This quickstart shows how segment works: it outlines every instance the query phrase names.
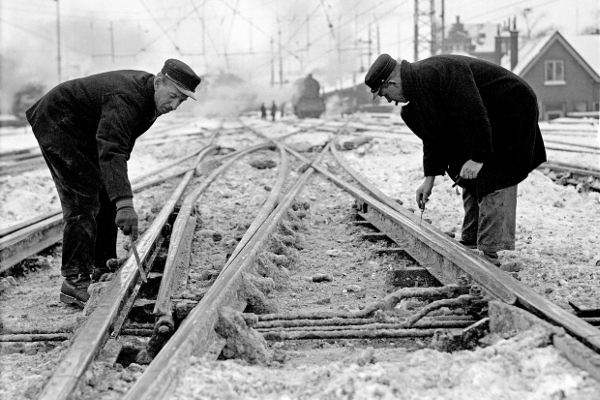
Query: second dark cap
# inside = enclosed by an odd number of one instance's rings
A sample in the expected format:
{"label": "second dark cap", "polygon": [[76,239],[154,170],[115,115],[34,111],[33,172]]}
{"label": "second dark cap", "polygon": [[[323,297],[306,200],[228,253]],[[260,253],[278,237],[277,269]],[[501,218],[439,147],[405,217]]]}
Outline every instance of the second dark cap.
{"label": "second dark cap", "polygon": [[372,93],[377,93],[381,86],[393,71],[397,64],[397,61],[387,54],[383,53],[377,57],[369,69],[365,77],[365,84],[370,88]]}
{"label": "second dark cap", "polygon": [[186,64],[180,60],[172,59],[167,59],[161,71],[166,77],[170,79],[181,92],[190,97],[196,100],[194,92],[196,88],[201,81],[201,78]]}

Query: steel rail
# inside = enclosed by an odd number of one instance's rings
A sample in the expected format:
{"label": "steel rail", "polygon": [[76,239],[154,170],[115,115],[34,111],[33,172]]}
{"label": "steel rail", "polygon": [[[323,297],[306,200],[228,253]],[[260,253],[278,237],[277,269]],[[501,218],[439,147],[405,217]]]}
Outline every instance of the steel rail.
{"label": "steel rail", "polygon": [[565,145],[573,147],[577,147],[587,149],[595,150],[596,152],[600,151],[600,147],[598,146],[592,145],[588,145],[575,143],[571,143],[563,141],[549,139],[545,139],[544,142],[545,143],[558,144]]}
{"label": "steel rail", "polygon": [[45,164],[45,160],[40,156],[26,160],[17,163],[5,166],[0,166],[0,176],[15,175],[30,171],[36,169],[42,168]]}
{"label": "steel rail", "polygon": [[15,150],[0,152],[0,160],[5,159],[9,159],[12,157],[27,154],[31,154],[35,152],[37,150],[39,150],[39,146],[35,146],[33,147]]}
{"label": "steel rail", "polygon": [[186,155],[164,165],[154,169],[139,176],[135,177],[131,179],[131,184],[133,185],[138,183],[149,177],[152,177],[172,167],[180,164],[194,157],[204,150],[208,146],[204,146],[197,148]]}
{"label": "steel rail", "polygon": [[[419,225],[380,201],[350,185],[320,166],[312,165],[316,170],[338,185],[350,192],[359,201],[359,215],[363,216],[402,247],[445,285],[450,280],[455,281],[460,275],[465,273],[481,286],[488,294],[509,304],[520,304],[535,314],[564,328],[570,333],[596,351],[600,351],[600,330],[556,305],[499,269],[491,263],[480,258],[434,227],[426,223]],[[304,161],[302,155],[292,153]]]}
{"label": "steel rail", "polygon": [[16,161],[16,162],[20,161],[29,160],[33,158],[41,158],[42,156],[39,147],[37,152],[31,151],[23,152],[14,154],[4,155],[0,155],[0,162]]}
{"label": "steel rail", "polygon": [[[18,225],[19,229],[7,235],[0,237],[0,272],[5,271],[28,257],[38,253],[43,250],[59,242],[62,238],[62,211],[53,211],[24,222]],[[135,185],[132,189],[135,194],[149,187],[183,174],[188,170],[184,170],[149,181],[142,184]]]}
{"label": "steel rail", "polygon": [[331,152],[336,160],[348,174],[370,193],[374,197],[379,199],[384,203],[395,210],[416,222],[418,222],[419,218],[402,206],[396,201],[384,193],[378,188],[369,182],[368,180],[355,170],[351,168],[347,162],[341,156],[335,145],[331,147]]}
{"label": "steel rail", "polygon": [[574,153],[587,154],[600,154],[600,151],[594,150],[593,150],[571,149],[562,147],[556,147],[545,144],[545,148],[549,150],[552,150],[566,152]]}
{"label": "steel rail", "polygon": [[[248,154],[272,145],[268,142],[253,146],[240,152],[217,169],[196,189],[185,198],[180,209],[174,224],[162,278],[153,313],[158,318],[156,329],[160,329],[160,325],[164,325],[172,332],[174,328],[172,314],[172,298],[179,283],[176,279],[181,275],[177,273],[181,254],[186,244],[184,239],[191,226],[195,226],[195,204],[198,198],[215,178],[240,158]],[[273,192],[282,186],[287,168],[287,160],[282,153],[282,165],[279,178]],[[271,193],[265,206],[271,211],[277,198]],[[248,231],[253,231],[252,224]],[[234,257],[233,253],[230,260]]]}
{"label": "steel rail", "polygon": [[576,165],[554,161],[547,161],[539,166],[538,169],[548,168],[562,171],[574,173],[579,175],[588,176],[592,176],[596,178],[600,178],[600,169],[593,168]]}
{"label": "steel rail", "polygon": [[[505,295],[499,296],[498,290],[511,295],[521,306],[551,322],[562,327],[597,352],[600,351],[600,330],[551,302],[531,289],[497,268],[492,264],[479,258],[430,224],[424,224],[420,227],[414,225],[413,221],[404,221],[402,214],[395,212],[385,205],[365,194],[364,197],[358,190],[354,189],[357,199],[364,204],[360,213],[392,239],[398,238],[397,242],[402,246],[407,240],[397,233],[413,236],[435,251],[441,256],[463,270],[479,284],[493,294],[510,304],[510,299],[503,299]],[[346,187],[350,186],[321,167],[314,166],[317,170],[339,185]],[[409,248],[405,250],[415,259],[423,258],[419,248]],[[436,270],[431,269],[432,275],[437,276]],[[422,265],[429,269],[429,262]],[[375,215],[366,216],[373,211]],[[447,268],[447,261],[442,267]]]}
{"label": "steel rail", "polygon": [[[135,259],[132,255],[117,272],[91,315],[78,332],[70,348],[38,399],[55,399],[59,400],[71,398],[85,372],[108,338],[110,329],[113,329],[110,336],[117,336],[119,332],[114,331],[115,326],[121,327],[121,311],[132,303],[132,295],[137,293],[140,285],[138,281],[139,275]],[[151,251],[160,237],[163,228],[194,174],[196,166],[193,171],[189,171],[174,192],[151,226],[144,234],[138,244],[141,261],[147,267],[148,261]],[[206,179],[211,181],[228,168],[224,167],[215,171]],[[212,150],[212,146],[201,153],[196,160],[195,165],[200,165],[202,158]],[[246,152],[238,152],[235,158],[243,156]],[[271,145],[267,143],[254,147],[261,148]],[[207,188],[208,184],[203,183],[202,187]]]}
{"label": "steel rail", "polygon": [[[141,190],[151,185],[151,183],[147,183],[138,185],[138,183],[143,181],[149,177],[153,177],[167,169],[189,160],[195,156],[207,146],[204,146],[168,164],[152,170],[141,175],[131,179],[132,188],[134,192]],[[41,221],[62,213],[62,209],[55,209],[39,216],[37,216],[0,230],[0,238]],[[155,178],[153,182],[157,183],[185,173],[189,170],[187,169],[173,173],[175,173],[161,178]]]}
{"label": "steel rail", "polygon": [[[172,337],[125,396],[124,400],[145,400],[166,398],[186,369],[191,354],[200,355],[206,354],[214,343],[216,334],[214,330],[221,309],[224,305],[241,311],[245,306],[247,301],[243,292],[245,284],[244,277],[245,271],[250,267],[261,250],[266,244],[293,201],[310,177],[314,170],[309,167],[280,202],[276,208],[260,226],[234,261],[221,271],[220,275],[199,303],[190,313]],[[316,158],[321,159],[327,150],[327,146]]]}
{"label": "steel rail", "polygon": [[[55,210],[42,215],[12,226],[1,231],[0,240],[0,272],[5,271],[26,258],[62,240],[62,210]],[[154,185],[186,173],[197,167],[188,168],[141,183],[146,178],[154,175],[178,164],[184,162],[206,150],[209,146],[195,150],[191,153],[158,169],[131,180],[138,183],[133,184],[132,191],[136,193]],[[210,152],[218,150],[214,147],[211,147]]]}
{"label": "steel rail", "polygon": [[[0,272],[5,271],[15,265],[19,262],[59,242],[62,238],[62,210],[47,213],[42,216],[26,221],[29,225],[0,238]],[[172,174],[150,182],[136,185],[132,188],[134,193],[136,193],[150,186],[172,178]],[[185,171],[176,173],[175,176],[182,175]],[[38,220],[32,224],[29,223]]]}
{"label": "steel rail", "polygon": [[[136,177],[132,178],[131,182],[134,192],[138,191],[161,182],[186,173],[190,169],[185,169],[160,177],[154,179],[138,185],[137,183],[145,180],[146,178],[151,177],[163,172],[166,169],[186,161],[196,155],[200,151],[195,151],[184,156],[177,160]],[[43,214],[2,229],[0,229],[0,238],[25,228],[41,221],[62,213],[62,209],[56,209]],[[205,162],[195,168],[200,169],[202,164],[208,164],[215,162],[224,160],[231,156],[235,156],[235,152],[230,153]],[[283,138],[306,130],[308,128],[302,128],[292,132],[291,132],[283,136]],[[197,170],[197,175],[203,171]]]}
{"label": "steel rail", "polygon": [[[78,331],[62,360],[57,366],[54,373],[43,389],[37,400],[66,400],[70,398],[80,382],[83,375],[108,338],[108,333],[119,314],[123,306],[127,303],[139,277],[139,273],[135,258],[131,255],[118,271],[106,289],[92,313]],[[138,248],[142,264],[145,264],[150,255],[153,248],[161,236],[163,228],[175,208],[176,204],[191,180],[192,175],[188,174],[179,184],[151,225],[138,241]],[[208,146],[197,157],[196,164],[200,162],[214,147]]]}

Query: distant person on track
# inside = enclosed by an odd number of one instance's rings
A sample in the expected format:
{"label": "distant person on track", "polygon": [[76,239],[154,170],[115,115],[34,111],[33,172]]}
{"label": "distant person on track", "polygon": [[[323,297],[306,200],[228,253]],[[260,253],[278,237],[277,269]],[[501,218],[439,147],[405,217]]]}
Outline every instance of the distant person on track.
{"label": "distant person on track", "polygon": [[63,82],[52,89],[27,111],[26,115],[54,180],[60,199],[63,212],[63,239],[61,272],[64,277],[60,294],[61,301],[83,307],[89,298],[87,290],[92,280],[98,280],[103,273],[109,272],[106,261],[116,256],[117,227],[136,241],[138,233],[138,216],[134,208],[132,190],[127,171],[127,164],[137,138],[149,129],[158,117],[176,109],[189,97],[195,99],[195,90],[201,79],[189,66],[179,60],[168,59],[157,76],[141,71],[125,70],[108,72]]}
{"label": "distant person on track", "polygon": [[271,109],[271,113],[272,121],[275,121],[277,111],[277,107],[274,101],[272,103]]}
{"label": "distant person on track", "polygon": [[538,123],[538,108],[536,95],[530,86],[518,76],[500,66],[474,58],[455,55],[438,55],[413,63],[402,60],[395,60],[387,54],[381,54],[373,63],[365,77],[365,83],[371,90],[374,99],[379,95],[390,102],[403,103],[401,115],[406,124],[423,142],[424,183],[416,190],[416,203],[423,209],[433,191],[435,176],[447,174],[462,187],[464,214],[460,243],[470,248],[479,249],[479,254],[495,265],[500,266],[498,251],[515,249],[517,186],[529,173],[546,160],[545,149]]}
{"label": "distant person on track", "polygon": [[260,108],[261,112],[261,119],[267,120],[267,111],[266,107],[264,103],[262,103]]}

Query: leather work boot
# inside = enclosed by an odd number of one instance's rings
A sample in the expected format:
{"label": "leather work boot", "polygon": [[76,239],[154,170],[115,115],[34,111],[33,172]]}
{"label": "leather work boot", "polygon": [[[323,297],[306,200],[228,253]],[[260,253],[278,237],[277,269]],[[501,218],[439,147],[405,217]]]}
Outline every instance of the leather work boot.
{"label": "leather work boot", "polygon": [[107,260],[104,266],[100,267],[95,267],[92,276],[93,283],[100,282],[103,275],[110,273],[115,273],[126,260],[124,258],[123,260],[115,258],[110,258],[112,259]]}
{"label": "leather work boot", "polygon": [[478,243],[474,242],[465,241],[461,239],[457,241],[462,245],[468,248],[469,249],[477,249],[477,244]]}
{"label": "leather work boot", "polygon": [[60,299],[63,303],[75,305],[81,308],[85,308],[85,303],[89,300],[90,296],[87,290],[91,283],[90,275],[80,275],[78,276],[69,276],[65,278],[61,287]]}
{"label": "leather work boot", "polygon": [[495,265],[495,266],[500,267],[501,263],[497,252],[487,252],[479,251],[479,255],[483,258]]}
{"label": "leather work boot", "polygon": [[101,281],[102,276],[105,274],[111,273],[113,271],[111,271],[107,268],[95,268],[92,274],[92,282],[96,283]]}

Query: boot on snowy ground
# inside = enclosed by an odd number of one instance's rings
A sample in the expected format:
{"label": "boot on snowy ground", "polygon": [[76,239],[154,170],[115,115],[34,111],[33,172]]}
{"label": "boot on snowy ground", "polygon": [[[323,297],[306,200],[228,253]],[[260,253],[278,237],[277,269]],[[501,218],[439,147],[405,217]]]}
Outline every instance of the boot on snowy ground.
{"label": "boot on snowy ground", "polygon": [[61,285],[60,301],[64,303],[74,305],[84,309],[85,303],[89,300],[90,296],[87,290],[91,283],[91,279],[89,275],[75,275],[73,276],[67,276],[63,282],[62,287]]}

